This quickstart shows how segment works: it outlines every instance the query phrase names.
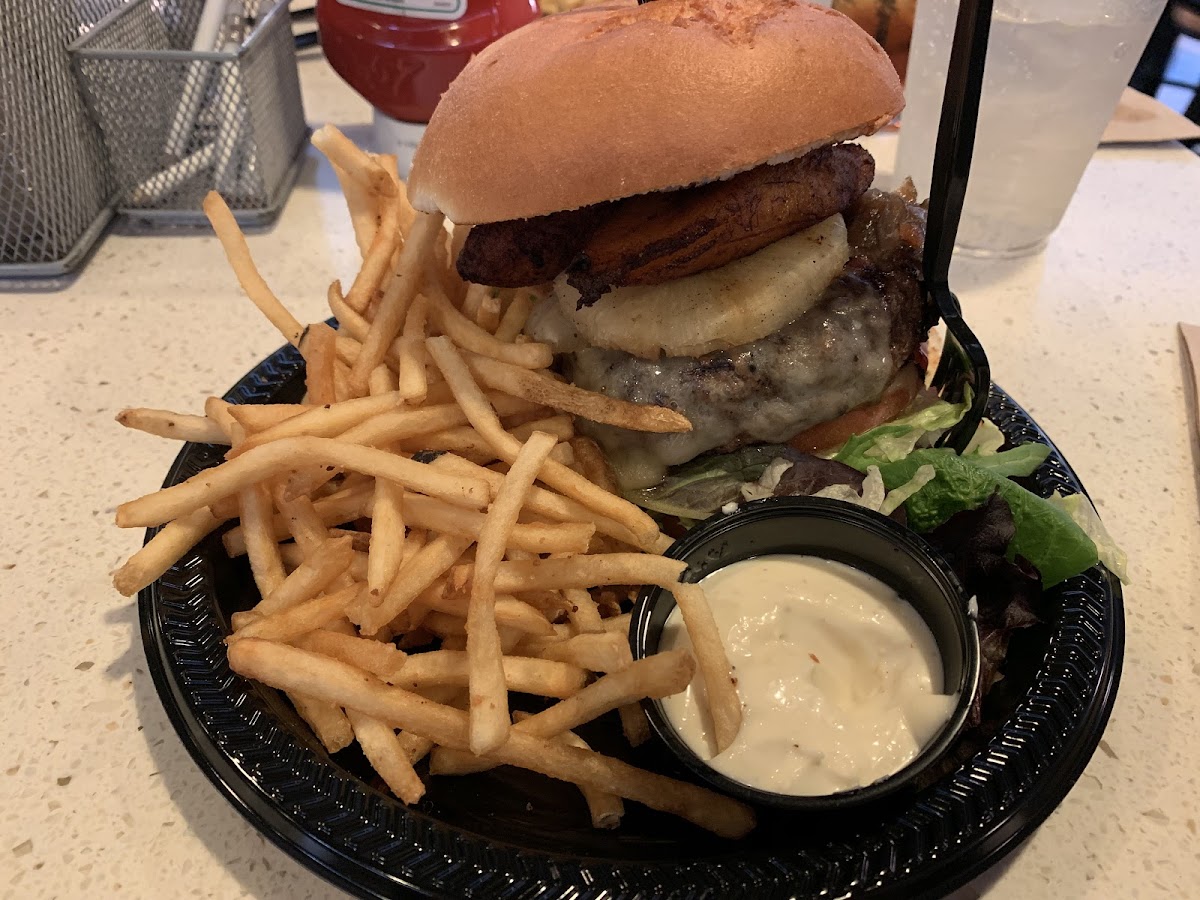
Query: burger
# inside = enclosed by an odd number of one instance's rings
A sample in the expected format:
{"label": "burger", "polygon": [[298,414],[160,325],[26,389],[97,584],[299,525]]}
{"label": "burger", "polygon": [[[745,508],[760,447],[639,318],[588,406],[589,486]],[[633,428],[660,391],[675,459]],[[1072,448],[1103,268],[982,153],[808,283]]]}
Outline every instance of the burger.
{"label": "burger", "polygon": [[554,346],[562,375],[582,387],[629,401],[668,407],[685,415],[693,427],[686,433],[650,434],[581,422],[604,449],[623,489],[652,486],[674,465],[756,444],[786,444],[807,452],[826,449],[907,409],[924,384],[920,347],[937,316],[924,300],[919,281],[925,215],[910,189],[891,194],[872,189],[875,160],[853,140],[885,126],[903,107],[902,87],[887,55],[863,29],[837,11],[792,0],[656,0],[648,3],[593,6],[537,21],[496,42],[474,58],[441,99],[415,156],[408,189],[413,206],[471,227],[456,262],[465,280],[504,289],[533,287],[540,297],[525,331]]}

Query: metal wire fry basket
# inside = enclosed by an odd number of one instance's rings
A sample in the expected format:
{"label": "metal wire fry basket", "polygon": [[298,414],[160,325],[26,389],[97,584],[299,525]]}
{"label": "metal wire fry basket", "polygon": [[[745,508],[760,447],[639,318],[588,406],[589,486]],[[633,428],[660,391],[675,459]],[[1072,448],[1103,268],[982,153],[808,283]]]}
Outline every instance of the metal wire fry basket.
{"label": "metal wire fry basket", "polygon": [[120,6],[123,0],[4,0],[0,16],[0,277],[34,278],[61,275],[73,270],[82,260],[112,215],[107,205],[111,190],[103,146],[98,130],[88,116],[71,69],[68,44],[89,31],[95,23]]}
{"label": "metal wire fry basket", "polygon": [[307,134],[286,1],[258,0],[227,4],[233,15],[227,16],[217,36],[218,51],[191,50],[205,3],[201,0],[135,0],[72,45],[71,50],[87,103],[103,134],[115,183],[118,211],[147,226],[204,224],[201,202],[209,189],[219,190],[242,224],[265,224],[277,216],[301,162]]}

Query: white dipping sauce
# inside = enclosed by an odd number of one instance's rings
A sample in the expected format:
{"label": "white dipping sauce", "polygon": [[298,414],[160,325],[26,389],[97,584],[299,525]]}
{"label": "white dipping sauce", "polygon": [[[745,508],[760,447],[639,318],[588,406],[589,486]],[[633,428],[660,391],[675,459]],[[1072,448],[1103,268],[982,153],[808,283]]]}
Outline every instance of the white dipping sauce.
{"label": "white dipping sauce", "polygon": [[[850,566],[816,557],[779,554],[736,562],[709,575],[701,581],[722,635],[743,704],[743,725],[732,746],[716,757],[699,672],[686,691],[661,700],[668,720],[694,751],[718,771],[737,782],[776,793],[806,796],[827,795],[867,785],[896,772],[913,759],[950,717],[958,697],[944,695],[941,659],[934,637],[916,610],[883,582]],[[668,617],[659,647],[664,650],[691,646],[677,607]]]}

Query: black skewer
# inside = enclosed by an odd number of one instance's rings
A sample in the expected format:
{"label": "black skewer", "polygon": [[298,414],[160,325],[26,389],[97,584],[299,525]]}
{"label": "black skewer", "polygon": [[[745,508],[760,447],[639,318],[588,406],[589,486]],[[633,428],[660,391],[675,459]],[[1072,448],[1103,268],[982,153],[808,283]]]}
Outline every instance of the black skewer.
{"label": "black skewer", "polygon": [[982,419],[990,388],[990,370],[984,350],[962,318],[960,303],[948,287],[948,275],[968,182],[975,137],[993,4],[992,0],[960,0],[935,151],[923,261],[924,292],[927,300],[936,304],[947,326],[946,344],[932,383],[944,399],[954,402],[962,401],[968,386],[972,392],[972,404],[965,417],[942,437],[938,444],[963,451]]}

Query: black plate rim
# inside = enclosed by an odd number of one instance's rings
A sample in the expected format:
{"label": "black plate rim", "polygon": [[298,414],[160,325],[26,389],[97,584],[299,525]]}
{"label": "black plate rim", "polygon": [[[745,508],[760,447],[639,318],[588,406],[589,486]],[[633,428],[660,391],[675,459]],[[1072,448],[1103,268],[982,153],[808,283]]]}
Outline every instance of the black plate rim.
{"label": "black plate rim", "polygon": [[[257,831],[306,868],[352,895],[361,895],[362,883],[346,875],[337,865],[353,861],[297,826],[287,817],[269,807],[273,815],[265,814],[261,795],[237,777],[236,768],[207,737],[207,733],[187,704],[162,652],[162,644],[156,639],[162,634],[147,603],[139,601],[142,641],[149,672],[167,716],[188,753],[201,771],[226,799]],[[443,895],[425,891],[417,885],[397,879],[394,883],[381,882],[379,888],[402,886],[412,897],[439,898]],[[150,653],[151,645],[161,652]]]}
{"label": "black plate rim", "polygon": [[[262,834],[307,868],[344,890],[362,897],[411,897],[434,898],[454,896],[395,874],[384,873],[336,848],[304,828],[279,809],[239,766],[224,754],[188,703],[170,661],[157,612],[160,582],[156,582],[139,593],[140,630],[149,672],[167,716],[192,759],[223,796]],[[1064,746],[1012,810],[974,838],[945,855],[869,893],[872,898],[942,898],[999,862],[1037,829],[1074,786],[1100,742],[1116,698],[1123,663],[1124,637],[1123,597],[1119,582],[1101,566],[1097,568],[1111,596],[1112,624],[1105,634],[1103,660],[1086,713],[1073,725],[1070,743]],[[1056,446],[1029,414],[997,385],[992,384],[993,396],[1013,407],[1085,494],[1082,484]],[[294,352],[285,346],[253,368],[226,396],[233,399],[255,378]],[[163,485],[175,483],[193,445],[185,444],[170,468]],[[158,529],[149,529],[145,535],[148,541]]]}

